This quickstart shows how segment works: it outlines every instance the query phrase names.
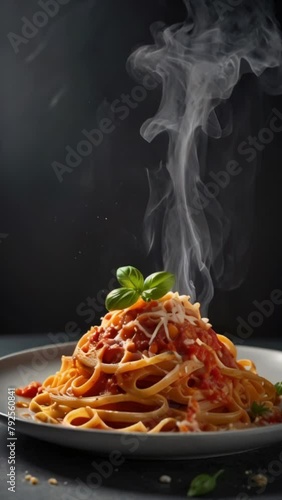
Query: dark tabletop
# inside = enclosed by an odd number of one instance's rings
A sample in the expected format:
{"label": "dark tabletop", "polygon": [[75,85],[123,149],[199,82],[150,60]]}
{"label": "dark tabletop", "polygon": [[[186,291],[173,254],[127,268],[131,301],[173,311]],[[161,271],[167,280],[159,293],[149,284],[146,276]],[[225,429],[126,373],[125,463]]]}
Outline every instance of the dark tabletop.
{"label": "dark tabletop", "polygon": [[[223,468],[224,472],[218,480],[216,489],[202,498],[208,499],[226,499],[245,500],[257,498],[263,500],[282,499],[282,441],[273,446],[250,452],[224,457],[182,460],[142,460],[124,459],[118,467],[112,467],[106,457],[102,457],[86,452],[81,452],[37,440],[17,433],[16,458],[16,493],[7,491],[7,462],[8,454],[6,444],[7,429],[5,425],[0,425],[1,446],[0,469],[1,486],[0,491],[0,499],[12,498],[16,499],[45,500],[55,498],[66,500],[86,500],[90,499],[113,500],[135,500],[144,498],[158,500],[170,497],[174,499],[186,498],[188,488],[191,481],[195,476],[201,473],[213,474]],[[28,348],[49,343],[47,335],[13,335],[0,337],[0,351],[2,355]],[[253,475],[262,474],[267,477],[268,485],[261,487],[254,483]],[[282,349],[282,341],[268,339],[268,344],[259,343],[263,347]],[[33,485],[24,479],[27,473],[38,478],[39,484]],[[158,480],[163,475],[171,476],[171,483],[165,484]],[[58,480],[58,485],[52,485],[47,482],[52,477]]]}

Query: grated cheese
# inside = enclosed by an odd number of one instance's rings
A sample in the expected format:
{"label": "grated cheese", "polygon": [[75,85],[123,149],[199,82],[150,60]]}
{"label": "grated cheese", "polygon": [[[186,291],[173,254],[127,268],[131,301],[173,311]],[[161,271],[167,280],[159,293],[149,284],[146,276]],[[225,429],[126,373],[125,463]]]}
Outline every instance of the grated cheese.
{"label": "grated cheese", "polygon": [[[175,324],[182,324],[186,321],[194,326],[201,326],[207,329],[211,326],[206,318],[202,321],[200,316],[199,307],[199,303],[191,304],[186,296],[179,296],[179,294],[170,292],[164,299],[165,300],[159,302],[157,306],[146,312],[139,314],[138,317],[124,325],[115,338],[121,340],[122,330],[132,328],[136,331],[139,330],[149,339],[149,345],[151,345],[156,337],[161,327],[163,327],[168,341],[172,340],[169,333],[168,324],[169,322]],[[142,319],[147,319],[157,324],[152,334],[141,324]],[[184,340],[186,345],[194,344],[194,340],[188,338]],[[117,311],[112,313],[111,320],[117,315],[121,312]],[[105,326],[109,321],[105,318],[104,319]],[[197,343],[201,345],[200,341],[198,338]]]}

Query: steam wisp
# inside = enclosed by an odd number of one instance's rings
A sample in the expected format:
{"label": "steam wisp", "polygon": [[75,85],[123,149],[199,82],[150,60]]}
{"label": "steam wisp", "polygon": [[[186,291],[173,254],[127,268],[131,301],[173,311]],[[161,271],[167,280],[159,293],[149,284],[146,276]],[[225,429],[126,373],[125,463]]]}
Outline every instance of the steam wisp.
{"label": "steam wisp", "polygon": [[212,171],[216,176],[235,155],[240,130],[247,134],[246,123],[250,117],[245,112],[246,96],[237,98],[238,107],[234,108],[233,90],[243,74],[249,73],[255,76],[247,85],[250,113],[259,106],[252,98],[259,98],[261,90],[280,91],[272,79],[274,68],[280,69],[281,59],[281,37],[268,1],[244,2],[221,15],[216,9],[217,2],[201,0],[186,1],[187,17],[186,22],[165,28],[159,24],[152,26],[155,44],[137,49],[129,58],[130,66],[137,78],[141,71],[158,75],[162,82],[162,96],[159,108],[155,116],[145,122],[141,129],[142,136],[149,142],[161,132],[168,132],[169,142],[166,163],[156,171],[148,171],[150,195],[145,218],[145,227],[149,250],[155,243],[156,225],[162,224],[162,252],[164,268],[177,276],[176,288],[182,293],[189,293],[193,301],[200,300],[202,307],[202,312],[206,312],[216,286],[229,289],[239,286],[244,278],[247,266],[240,267],[240,260],[247,254],[252,224],[254,185],[256,170],[256,162],[249,163],[232,186],[222,190],[219,196],[208,196],[208,204],[200,203],[207,189],[205,183],[208,173]]}

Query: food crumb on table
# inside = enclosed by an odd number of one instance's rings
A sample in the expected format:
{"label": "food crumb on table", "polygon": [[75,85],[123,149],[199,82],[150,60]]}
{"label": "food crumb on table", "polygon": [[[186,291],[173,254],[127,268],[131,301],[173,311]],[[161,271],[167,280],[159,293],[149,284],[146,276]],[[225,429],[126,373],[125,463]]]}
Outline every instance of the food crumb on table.
{"label": "food crumb on table", "polygon": [[25,476],[25,480],[29,482],[34,485],[39,483],[39,481],[37,477],[33,476],[30,474],[26,474]]}
{"label": "food crumb on table", "polygon": [[253,471],[251,469],[249,470],[245,470],[245,475],[249,475],[252,474]]}
{"label": "food crumb on table", "polygon": [[263,474],[256,474],[251,477],[252,482],[253,482],[258,486],[266,486],[268,483],[268,477]]}
{"label": "food crumb on table", "polygon": [[172,478],[170,476],[166,475],[163,475],[159,477],[159,482],[162,483],[167,484],[171,483]]}
{"label": "food crumb on table", "polygon": [[39,481],[37,477],[31,476],[30,480],[28,481],[32,484],[35,485],[39,483]]}
{"label": "food crumb on table", "polygon": [[53,478],[49,478],[48,481],[49,484],[53,485],[57,485],[58,483],[57,479]]}
{"label": "food crumb on table", "polygon": [[[37,477],[33,476],[30,474],[26,474],[24,478],[27,481],[34,485],[39,483],[39,479]],[[51,485],[57,485],[59,484],[57,479],[53,477],[51,477],[48,479],[48,483]],[[65,485],[68,484],[66,480],[64,483]],[[26,472],[28,472],[27,470]]]}

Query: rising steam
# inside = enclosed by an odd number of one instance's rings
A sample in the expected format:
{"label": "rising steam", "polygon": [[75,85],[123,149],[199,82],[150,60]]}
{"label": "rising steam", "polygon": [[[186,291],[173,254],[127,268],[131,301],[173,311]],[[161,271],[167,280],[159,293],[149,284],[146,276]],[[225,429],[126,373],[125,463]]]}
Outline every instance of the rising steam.
{"label": "rising steam", "polygon": [[[206,311],[213,294],[214,286],[228,289],[240,286],[247,268],[245,258],[248,249],[252,223],[254,180],[256,172],[256,160],[246,164],[244,158],[238,159],[237,166],[242,172],[215,195],[208,194],[206,181],[210,172],[215,176],[226,168],[228,161],[236,158],[239,143],[252,132],[257,123],[253,123],[252,117],[259,106],[260,89],[269,83],[269,90],[274,91],[273,76],[274,70],[264,71],[270,68],[280,68],[281,56],[281,39],[268,1],[244,2],[234,8],[221,1],[186,0],[187,19],[184,23],[165,28],[159,24],[152,26],[155,44],[137,49],[129,58],[130,67],[138,78],[142,72],[160,75],[162,83],[162,97],[158,112],[141,127],[141,134],[149,142],[164,130],[168,133],[169,141],[166,165],[149,172],[150,196],[145,219],[146,233],[150,249],[155,243],[156,226],[162,223],[162,250],[164,267],[177,275],[177,289],[182,293],[189,293],[193,299],[202,302],[202,312]],[[242,74],[251,74],[237,96],[233,91]],[[267,78],[269,72],[272,79]]]}

